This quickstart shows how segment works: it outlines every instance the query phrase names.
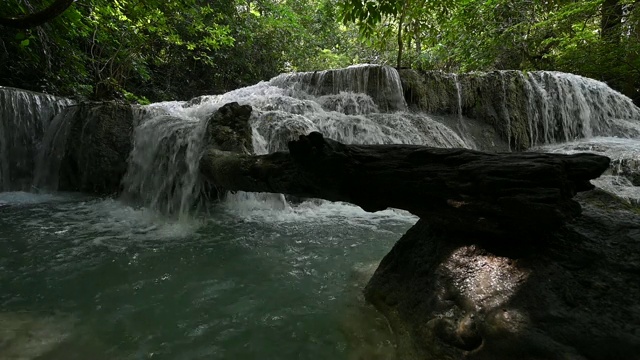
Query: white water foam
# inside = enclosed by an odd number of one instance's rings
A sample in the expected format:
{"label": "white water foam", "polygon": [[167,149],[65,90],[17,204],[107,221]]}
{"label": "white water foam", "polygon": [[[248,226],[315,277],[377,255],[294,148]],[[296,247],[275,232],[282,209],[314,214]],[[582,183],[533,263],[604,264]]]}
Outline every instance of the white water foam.
{"label": "white water foam", "polygon": [[284,200],[273,197],[265,199],[263,195],[273,195],[282,196],[278,194],[253,194],[240,192],[223,204],[226,211],[248,222],[267,223],[306,223],[310,222],[331,224],[336,222],[345,223],[358,227],[377,227],[384,222],[391,222],[401,224],[414,224],[419,218],[403,210],[391,209],[370,213],[355,205],[342,202],[334,202],[318,199],[311,199],[305,200],[295,206],[289,206]]}

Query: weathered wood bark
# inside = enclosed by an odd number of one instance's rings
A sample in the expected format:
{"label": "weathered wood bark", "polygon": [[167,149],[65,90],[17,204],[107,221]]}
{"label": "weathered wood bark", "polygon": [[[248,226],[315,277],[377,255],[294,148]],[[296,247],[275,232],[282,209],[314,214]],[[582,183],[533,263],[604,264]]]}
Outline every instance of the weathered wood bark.
{"label": "weathered wood bark", "polygon": [[567,155],[534,153],[487,153],[465,149],[444,149],[405,145],[347,145],[325,138],[319,133],[312,133],[289,143],[289,151],[260,156],[244,155],[222,151],[211,148],[203,157],[200,164],[202,173],[217,186],[230,190],[258,192],[280,192],[302,197],[312,197],[353,203],[368,211],[382,210],[390,207],[404,209],[433,223],[457,228],[461,231],[486,233],[494,235],[519,233],[524,236],[553,230],[580,213],[580,205],[571,198],[578,192],[593,189],[589,181],[599,176],[609,167],[609,158],[592,154]]}
{"label": "weathered wood bark", "polygon": [[25,29],[35,27],[43,24],[60,15],[76,1],[74,0],[56,0],[46,8],[32,14],[10,17],[0,17],[0,25],[14,28]]}

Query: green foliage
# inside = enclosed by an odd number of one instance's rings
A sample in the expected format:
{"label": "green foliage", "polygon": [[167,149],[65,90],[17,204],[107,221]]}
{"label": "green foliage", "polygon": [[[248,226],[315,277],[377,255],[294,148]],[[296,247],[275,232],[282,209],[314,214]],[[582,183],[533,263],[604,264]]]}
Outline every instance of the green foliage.
{"label": "green foliage", "polygon": [[355,23],[362,38],[383,53],[382,57],[388,59],[390,53],[402,51],[402,43],[407,44],[403,64],[427,70],[463,71],[505,69],[535,70],[542,69],[566,71],[602,80],[636,100],[640,100],[640,3],[634,0],[553,0],[547,1],[509,0],[341,0],[340,17],[345,23]]}
{"label": "green foliage", "polygon": [[[189,98],[197,95],[219,93],[267,79],[284,71],[307,71],[342,67],[357,63],[395,64],[428,70],[463,71],[503,69],[547,69],[571,72],[603,80],[637,100],[640,86],[640,7],[635,0],[484,0],[222,0],[214,2],[202,0],[83,0],[75,3],[61,16],[42,26],[27,30],[0,29],[0,84],[59,94],[98,98],[119,98],[134,102]],[[0,14],[19,14],[32,12],[47,5],[52,0],[7,0],[0,3]]]}

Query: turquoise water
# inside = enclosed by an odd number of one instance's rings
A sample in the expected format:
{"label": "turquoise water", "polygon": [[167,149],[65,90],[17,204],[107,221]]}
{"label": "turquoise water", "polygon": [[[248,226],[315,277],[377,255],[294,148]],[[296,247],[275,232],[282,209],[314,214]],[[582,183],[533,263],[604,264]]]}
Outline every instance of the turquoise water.
{"label": "turquoise water", "polygon": [[351,205],[322,202],[306,202],[292,208],[276,208],[272,203],[246,199],[228,202],[190,219],[174,220],[145,209],[130,207],[116,200],[88,198],[77,194],[38,195],[26,193],[0,193],[0,359],[364,359],[388,357],[394,346],[384,320],[363,302],[361,292],[368,273],[416,219],[408,214],[389,210],[371,215]]}

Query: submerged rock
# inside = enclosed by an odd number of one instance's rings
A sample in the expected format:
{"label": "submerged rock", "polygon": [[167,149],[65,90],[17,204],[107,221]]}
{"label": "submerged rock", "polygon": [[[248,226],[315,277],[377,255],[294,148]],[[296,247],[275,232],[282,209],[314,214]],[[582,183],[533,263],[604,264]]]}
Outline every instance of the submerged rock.
{"label": "submerged rock", "polygon": [[10,313],[4,312],[0,314],[0,357],[4,360],[17,360],[50,359],[49,354],[62,344],[69,338],[74,326],[75,319],[69,317],[45,315],[25,312]]}
{"label": "submerged rock", "polygon": [[424,218],[405,234],[381,263],[365,290],[365,297],[386,315],[398,337],[399,359],[640,359],[640,308],[637,302],[640,297],[640,284],[637,280],[640,273],[640,209],[625,204],[602,191],[593,191],[578,197],[583,206],[583,215],[552,235],[541,236],[535,244],[492,245],[492,241],[471,235],[461,236],[445,229],[431,227]]}

